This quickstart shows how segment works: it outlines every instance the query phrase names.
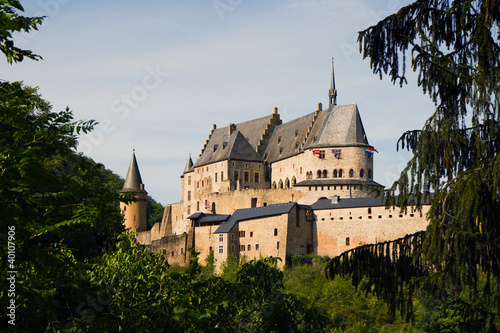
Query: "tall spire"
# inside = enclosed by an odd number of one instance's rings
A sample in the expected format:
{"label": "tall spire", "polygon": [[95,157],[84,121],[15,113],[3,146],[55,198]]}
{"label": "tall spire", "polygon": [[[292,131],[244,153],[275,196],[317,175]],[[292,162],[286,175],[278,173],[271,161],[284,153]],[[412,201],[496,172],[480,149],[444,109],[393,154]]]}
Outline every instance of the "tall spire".
{"label": "tall spire", "polygon": [[337,105],[337,91],[335,87],[334,68],[334,59],[332,56],[332,68],[331,83],[328,95],[329,97],[329,106],[336,105]]}
{"label": "tall spire", "polygon": [[144,189],[144,185],[142,181],[137,162],[135,155],[135,150],[134,148],[132,157],[125,180],[123,188],[121,192],[146,192]]}

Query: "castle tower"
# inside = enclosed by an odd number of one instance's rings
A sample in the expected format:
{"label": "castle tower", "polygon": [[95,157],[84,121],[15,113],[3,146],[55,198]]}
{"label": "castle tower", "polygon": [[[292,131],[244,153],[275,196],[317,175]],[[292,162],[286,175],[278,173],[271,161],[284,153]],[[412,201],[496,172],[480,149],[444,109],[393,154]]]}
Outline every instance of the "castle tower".
{"label": "castle tower", "polygon": [[147,217],[146,213],[147,193],[144,188],[135,155],[135,149],[133,152],[132,158],[121,193],[135,192],[137,201],[128,204],[120,203],[120,208],[124,214],[125,226],[126,229],[132,231],[143,231],[147,230]]}
{"label": "castle tower", "polygon": [[329,105],[331,108],[332,104],[333,106],[337,105],[337,89],[335,88],[334,69],[334,61],[332,57],[332,68],[331,83],[328,95],[329,97]]}

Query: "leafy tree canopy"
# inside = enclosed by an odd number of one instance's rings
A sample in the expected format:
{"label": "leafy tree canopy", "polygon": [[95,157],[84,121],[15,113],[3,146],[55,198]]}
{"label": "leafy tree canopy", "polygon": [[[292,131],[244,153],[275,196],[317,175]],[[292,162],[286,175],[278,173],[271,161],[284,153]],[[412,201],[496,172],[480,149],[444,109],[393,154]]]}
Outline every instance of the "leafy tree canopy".
{"label": "leafy tree canopy", "polygon": [[90,131],[95,125],[95,121],[74,121],[71,111],[52,112],[50,104],[39,96],[35,88],[26,87],[19,83],[0,82],[0,217],[0,229],[3,234],[13,230],[12,239],[1,242],[1,271],[0,309],[1,327],[6,326],[7,302],[14,297],[7,297],[7,271],[17,271],[15,296],[17,317],[25,319],[12,327],[34,332],[44,330],[49,320],[67,315],[68,308],[66,296],[71,295],[85,262],[103,253],[114,243],[115,234],[123,232],[122,216],[118,204],[120,199],[118,191],[112,190],[113,174],[101,165],[74,152],[78,133]]}
{"label": "leafy tree canopy", "polygon": [[[408,131],[401,136],[397,146],[411,151],[413,156],[397,181],[385,192],[388,206],[397,205],[404,210],[411,205],[419,206],[433,194],[427,231],[384,245],[365,246],[332,261],[328,269],[331,277],[337,273],[352,274],[356,271],[370,276],[374,290],[392,303],[393,310],[400,309],[409,319],[413,311],[411,297],[415,287],[424,283],[428,291],[446,290],[445,294],[460,305],[463,316],[463,329],[482,330],[495,330],[499,324],[495,320],[500,314],[500,188],[500,115],[500,0],[418,0],[359,33],[360,50],[365,58],[369,58],[373,72],[381,77],[387,74],[394,83],[404,85],[408,52],[412,69],[418,72],[418,83],[435,104],[436,108],[421,130]],[[497,305],[486,310],[477,304],[490,301]],[[467,302],[458,296],[467,290]],[[479,279],[480,273],[485,273],[484,286]]]}
{"label": "leafy tree canopy", "polygon": [[43,59],[40,56],[35,54],[31,51],[21,49],[15,46],[12,36],[13,33],[25,32],[29,32],[32,30],[37,30],[44,17],[26,17],[19,14],[19,12],[25,12],[19,0],[0,0],[0,50],[3,52],[7,59],[8,63],[21,62],[26,57],[35,60]]}

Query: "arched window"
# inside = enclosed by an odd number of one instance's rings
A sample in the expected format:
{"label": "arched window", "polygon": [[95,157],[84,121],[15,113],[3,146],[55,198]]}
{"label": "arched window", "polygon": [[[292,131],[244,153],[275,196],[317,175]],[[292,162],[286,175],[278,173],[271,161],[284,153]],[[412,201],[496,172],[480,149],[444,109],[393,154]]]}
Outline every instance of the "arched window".
{"label": "arched window", "polygon": [[343,177],[343,170],[341,169],[339,169],[339,172],[338,177],[341,178]]}
{"label": "arched window", "polygon": [[325,168],[325,170],[323,170],[323,178],[328,178],[328,172]]}
{"label": "arched window", "polygon": [[349,172],[349,178],[353,178],[354,177],[354,173],[353,169],[350,169]]}
{"label": "arched window", "polygon": [[283,181],[281,180],[279,180],[278,186],[281,190],[283,187]]}
{"label": "arched window", "polygon": [[275,180],[272,185],[272,188],[275,189],[277,188]]}
{"label": "arched window", "polygon": [[290,188],[290,182],[288,178],[286,178],[285,183],[285,188]]}
{"label": "arched window", "polygon": [[368,169],[367,175],[368,179],[372,179],[373,175],[372,174],[372,170],[370,169]]}
{"label": "arched window", "polygon": [[297,180],[296,182],[296,178],[295,175],[292,179],[292,186],[296,184]]}
{"label": "arched window", "polygon": [[365,177],[365,173],[364,169],[361,169],[360,172],[360,178],[364,178]]}
{"label": "arched window", "polygon": [[338,176],[338,174],[336,168],[333,172],[333,178],[337,178]]}
{"label": "arched window", "polygon": [[321,170],[318,170],[317,173],[317,178],[321,178],[322,174]]}
{"label": "arched window", "polygon": [[212,204],[212,214],[216,214],[216,205],[214,201]]}
{"label": "arched window", "polygon": [[350,244],[350,239],[351,238],[347,237],[345,243],[346,241],[346,246],[349,246]]}

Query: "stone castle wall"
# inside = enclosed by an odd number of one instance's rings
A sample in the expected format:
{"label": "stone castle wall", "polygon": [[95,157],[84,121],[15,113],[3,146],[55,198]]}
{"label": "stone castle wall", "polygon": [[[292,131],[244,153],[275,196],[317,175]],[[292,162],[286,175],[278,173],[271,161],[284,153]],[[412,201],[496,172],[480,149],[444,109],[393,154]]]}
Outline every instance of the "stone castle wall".
{"label": "stone castle wall", "polygon": [[400,213],[398,208],[386,210],[382,205],[377,207],[367,207],[336,209],[315,211],[315,221],[313,224],[313,230],[315,249],[315,254],[320,255],[335,256],[360,245],[366,244],[370,244],[392,240],[426,229],[428,222],[425,216],[430,206],[423,206],[421,211],[409,212],[406,214]]}

